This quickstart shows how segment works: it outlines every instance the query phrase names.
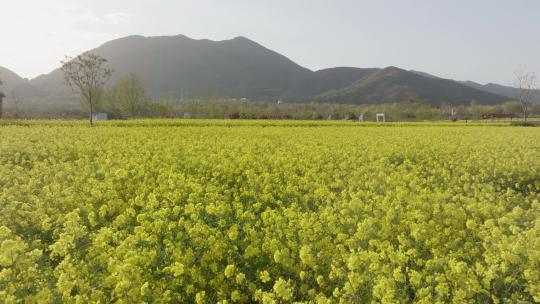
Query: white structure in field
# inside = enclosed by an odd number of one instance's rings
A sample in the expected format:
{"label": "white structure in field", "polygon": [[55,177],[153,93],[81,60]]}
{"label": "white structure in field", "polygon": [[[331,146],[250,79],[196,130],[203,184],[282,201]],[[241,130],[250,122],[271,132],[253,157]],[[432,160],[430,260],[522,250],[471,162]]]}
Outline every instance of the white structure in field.
{"label": "white structure in field", "polygon": [[358,119],[358,121],[364,121],[364,114],[359,114]]}
{"label": "white structure in field", "polygon": [[106,113],[93,113],[91,116],[92,120],[95,121],[103,121],[108,120],[108,114]]}
{"label": "white structure in field", "polygon": [[385,114],[383,113],[378,113],[377,115],[376,113],[376,118],[377,122],[386,122]]}

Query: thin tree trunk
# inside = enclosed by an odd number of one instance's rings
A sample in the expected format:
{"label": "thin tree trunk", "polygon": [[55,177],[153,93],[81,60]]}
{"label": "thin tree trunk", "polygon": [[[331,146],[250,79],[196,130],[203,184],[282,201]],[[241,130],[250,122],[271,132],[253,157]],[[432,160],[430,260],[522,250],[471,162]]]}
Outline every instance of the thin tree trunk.
{"label": "thin tree trunk", "polygon": [[94,126],[93,125],[93,109],[91,100],[89,101],[90,105],[90,115],[89,119],[90,123],[90,127]]}

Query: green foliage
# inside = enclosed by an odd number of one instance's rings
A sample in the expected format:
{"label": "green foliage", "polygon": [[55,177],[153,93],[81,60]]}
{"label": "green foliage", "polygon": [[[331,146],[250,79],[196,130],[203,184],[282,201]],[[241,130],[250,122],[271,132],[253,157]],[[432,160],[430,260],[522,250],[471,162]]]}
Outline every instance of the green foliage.
{"label": "green foliage", "polygon": [[[521,108],[514,107],[514,102],[491,106],[473,104],[469,106],[454,107],[444,103],[438,107],[434,107],[428,104],[413,100],[400,103],[373,105],[359,105],[312,103],[277,103],[214,99],[198,100],[150,100],[139,103],[139,112],[138,117],[164,117],[168,118],[177,117],[183,118],[186,113],[192,118],[231,119],[283,119],[306,120],[357,120],[362,113],[364,121],[375,121],[375,113],[386,113],[388,121],[397,121],[448,120],[452,110],[456,111],[461,119],[481,119],[483,114],[502,113],[520,115]],[[126,114],[122,115],[115,107],[109,106],[104,110],[116,117],[128,118],[132,116]],[[531,113],[540,113],[540,108],[531,107]],[[113,101],[108,101],[104,104],[112,105]],[[109,92],[107,100],[112,100]]]}
{"label": "green foliage", "polygon": [[116,85],[112,88],[108,94],[109,105],[112,112],[123,118],[127,118],[140,117],[149,112],[147,104],[147,98],[145,95],[144,85],[138,77],[133,74],[131,74],[118,81]]}
{"label": "green foliage", "polygon": [[97,123],[95,128],[86,128],[82,122],[4,122],[0,127],[0,299],[7,303],[332,303],[507,303],[540,301],[540,149],[540,132],[535,128],[499,127],[447,123],[433,124],[357,124],[351,122],[277,121],[142,120]]}

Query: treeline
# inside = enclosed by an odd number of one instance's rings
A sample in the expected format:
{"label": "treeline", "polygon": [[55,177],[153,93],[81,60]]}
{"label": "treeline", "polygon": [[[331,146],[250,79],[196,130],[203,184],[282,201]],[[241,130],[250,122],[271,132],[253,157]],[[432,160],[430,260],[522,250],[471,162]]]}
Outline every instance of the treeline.
{"label": "treeline", "polygon": [[[195,118],[230,119],[293,119],[320,120],[324,119],[331,120],[356,120],[375,121],[377,113],[384,113],[387,120],[400,121],[431,120],[448,120],[452,114],[458,119],[481,119],[484,115],[495,114],[511,114],[516,117],[522,116],[520,103],[515,101],[493,106],[480,105],[473,101],[469,106],[453,106],[445,104],[436,107],[420,102],[407,102],[390,104],[368,105],[329,104],[313,103],[276,103],[229,100],[206,99],[202,100],[176,101],[154,101],[158,104],[165,104],[171,109],[167,112],[174,113],[173,117]],[[531,116],[540,115],[540,104],[532,106]]]}
{"label": "treeline", "polygon": [[[107,113],[110,119],[155,118],[197,118],[220,119],[283,119],[306,120],[358,120],[375,121],[377,113],[385,113],[387,121],[447,120],[452,116],[457,119],[464,119],[475,120],[491,114],[510,114],[516,117],[523,117],[521,104],[517,100],[497,105],[481,105],[474,101],[465,106],[454,106],[447,104],[434,106],[418,101],[412,100],[400,103],[372,105],[361,105],[313,103],[265,102],[222,98],[214,96],[205,98],[184,100],[168,98],[162,99],[152,99],[146,95],[143,82],[135,75],[131,74],[121,79],[112,86],[101,88],[94,106],[94,112]],[[80,107],[73,106],[69,107],[56,106],[47,108],[36,106],[23,106],[20,101],[18,108],[6,108],[5,117],[16,118],[79,118],[88,116],[88,109],[82,102]],[[540,104],[531,104],[529,116],[540,116]]]}
{"label": "treeline", "polygon": [[347,118],[354,119],[361,114],[362,108],[354,105],[343,105],[311,103],[307,104],[293,103],[275,103],[252,101],[241,99],[226,99],[213,96],[205,98],[184,100],[168,98],[162,99],[152,99],[146,96],[143,83],[133,74],[120,80],[112,87],[103,89],[100,93],[100,97],[95,106],[95,112],[106,112],[110,118],[117,119],[144,118],[197,118],[220,119],[339,119]]}
{"label": "treeline", "polygon": [[[96,112],[105,112],[113,119],[148,118],[196,118],[219,119],[284,119],[307,120],[360,120],[371,121],[376,120],[376,113],[385,113],[387,121],[447,120],[452,116],[457,119],[464,119],[475,120],[491,114],[510,114],[516,117],[522,117],[522,109],[519,102],[513,101],[497,105],[481,105],[473,100],[469,105],[455,106],[445,104],[434,106],[418,101],[412,100],[400,103],[373,105],[354,105],[344,104],[312,103],[265,102],[242,99],[221,98],[216,96],[198,99],[181,100],[177,99],[152,99],[146,96],[143,82],[132,74],[117,82],[114,86],[103,90],[96,108]],[[540,104],[532,104],[529,116],[540,115]]]}
{"label": "treeline", "polygon": [[132,73],[117,82],[113,87],[102,89],[99,95],[99,98],[95,106],[95,112],[103,112],[108,114],[110,118],[117,119],[139,118],[152,117],[175,117],[173,102],[162,100],[156,101],[152,100],[146,96],[144,85],[140,79]]}

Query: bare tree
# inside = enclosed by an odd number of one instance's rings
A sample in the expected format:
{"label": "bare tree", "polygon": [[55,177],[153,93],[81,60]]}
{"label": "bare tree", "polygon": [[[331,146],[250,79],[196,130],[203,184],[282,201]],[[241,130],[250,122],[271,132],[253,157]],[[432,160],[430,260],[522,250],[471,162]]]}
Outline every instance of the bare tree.
{"label": "bare tree", "polygon": [[[0,91],[0,118],[2,118],[3,110],[3,98],[6,97],[4,93]],[[3,83],[1,79],[0,80],[0,85],[3,85]]]}
{"label": "bare tree", "polygon": [[19,106],[21,102],[20,101],[19,95],[13,90],[10,95],[11,95],[11,98],[13,105],[14,114],[13,114],[15,118],[19,118]]}
{"label": "bare tree", "polygon": [[515,85],[517,92],[517,97],[520,104],[525,122],[526,122],[529,115],[529,109],[536,87],[536,82],[537,80],[535,74],[525,72],[525,71],[521,69],[515,72]]}
{"label": "bare tree", "polygon": [[93,112],[100,95],[102,88],[106,81],[112,74],[114,70],[103,67],[107,60],[97,55],[90,53],[85,53],[74,58],[66,57],[65,61],[62,61],[62,70],[64,74],[64,83],[74,89],[78,89],[79,90],[83,100],[89,109],[90,115],[90,124],[92,127],[93,121]]}

